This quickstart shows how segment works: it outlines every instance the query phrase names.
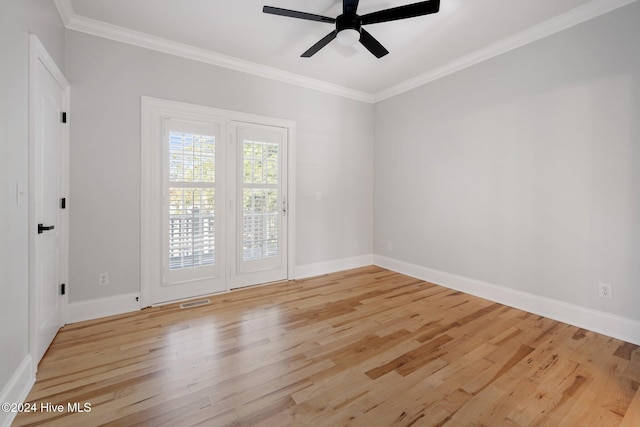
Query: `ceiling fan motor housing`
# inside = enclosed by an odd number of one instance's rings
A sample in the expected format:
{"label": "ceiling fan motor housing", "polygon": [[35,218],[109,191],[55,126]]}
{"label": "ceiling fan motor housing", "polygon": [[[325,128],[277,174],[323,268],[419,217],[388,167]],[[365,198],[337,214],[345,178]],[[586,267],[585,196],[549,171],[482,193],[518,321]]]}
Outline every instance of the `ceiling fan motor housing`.
{"label": "ceiling fan motor housing", "polygon": [[361,39],[361,20],[359,16],[354,13],[339,15],[336,19],[336,30],[335,32],[337,41],[342,45],[348,46],[352,46]]}
{"label": "ceiling fan motor housing", "polygon": [[361,28],[361,21],[359,16],[355,14],[341,14],[336,19],[336,31],[339,32],[346,29],[351,29],[360,32]]}

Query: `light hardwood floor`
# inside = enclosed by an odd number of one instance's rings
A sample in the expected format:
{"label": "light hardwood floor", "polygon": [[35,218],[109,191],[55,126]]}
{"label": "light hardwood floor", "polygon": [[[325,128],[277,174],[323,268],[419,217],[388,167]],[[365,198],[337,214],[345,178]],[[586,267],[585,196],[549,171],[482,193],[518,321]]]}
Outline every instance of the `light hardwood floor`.
{"label": "light hardwood floor", "polygon": [[[43,412],[19,414],[13,425],[86,426],[104,425],[187,426],[257,425],[262,426],[423,426],[640,426],[640,351],[637,346],[376,267],[369,267],[310,279],[251,288],[210,297],[211,305],[181,310],[177,304],[142,310],[136,313],[68,325],[61,330],[40,365],[36,383],[27,401],[64,406],[63,413]],[[91,412],[69,413],[68,404],[90,404]]]}

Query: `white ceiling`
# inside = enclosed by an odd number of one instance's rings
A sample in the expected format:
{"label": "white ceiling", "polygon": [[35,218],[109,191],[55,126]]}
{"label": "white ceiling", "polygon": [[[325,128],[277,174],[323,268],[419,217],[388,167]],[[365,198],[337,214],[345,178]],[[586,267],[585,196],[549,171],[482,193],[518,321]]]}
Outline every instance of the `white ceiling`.
{"label": "white ceiling", "polygon": [[[378,60],[359,44],[354,47],[344,47],[334,41],[310,58],[300,58],[302,52],[333,30],[333,25],[266,14],[262,13],[262,6],[267,5],[335,17],[341,13],[342,0],[55,0],[67,27],[180,55],[372,102],[403,91],[578,23],[635,0],[441,0],[440,13],[409,19],[365,26],[391,53]],[[362,14],[410,3],[416,0],[361,0],[357,13]]]}

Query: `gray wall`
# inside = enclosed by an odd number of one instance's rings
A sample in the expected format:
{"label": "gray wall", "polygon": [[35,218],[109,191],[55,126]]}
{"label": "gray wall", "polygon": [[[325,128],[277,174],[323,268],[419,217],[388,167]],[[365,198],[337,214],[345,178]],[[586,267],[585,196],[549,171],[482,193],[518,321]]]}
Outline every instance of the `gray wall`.
{"label": "gray wall", "polygon": [[[295,120],[297,124],[297,190],[296,265],[303,265],[372,253],[373,111],[372,105],[265,79],[67,30],[66,43],[66,72],[71,85],[70,210],[70,292],[69,301],[73,302],[140,291],[140,96],[148,96],[262,115]],[[97,272],[109,272],[110,285],[102,288],[97,285]],[[354,249],[353,240],[359,240],[359,249]],[[315,196],[318,191],[323,195],[319,202]]]}
{"label": "gray wall", "polygon": [[[636,3],[414,90],[375,104],[374,192],[374,253],[398,260],[639,320],[640,282],[640,44],[640,3]],[[597,295],[597,282],[613,283],[614,300],[599,299]]]}
{"label": "gray wall", "polygon": [[[0,294],[0,391],[28,354],[28,223],[28,123],[28,85],[29,33],[36,34],[62,70],[64,65],[64,30],[53,2],[37,0],[3,0],[0,6]],[[23,203],[18,205],[16,201],[16,183],[25,189]]]}

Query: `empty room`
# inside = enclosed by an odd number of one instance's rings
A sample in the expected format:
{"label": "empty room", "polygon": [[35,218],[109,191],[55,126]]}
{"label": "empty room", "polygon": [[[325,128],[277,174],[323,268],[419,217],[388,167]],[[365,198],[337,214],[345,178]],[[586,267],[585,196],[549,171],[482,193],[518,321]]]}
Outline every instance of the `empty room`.
{"label": "empty room", "polygon": [[640,3],[635,0],[426,0],[244,0],[2,0],[0,12],[0,426],[640,426]]}

